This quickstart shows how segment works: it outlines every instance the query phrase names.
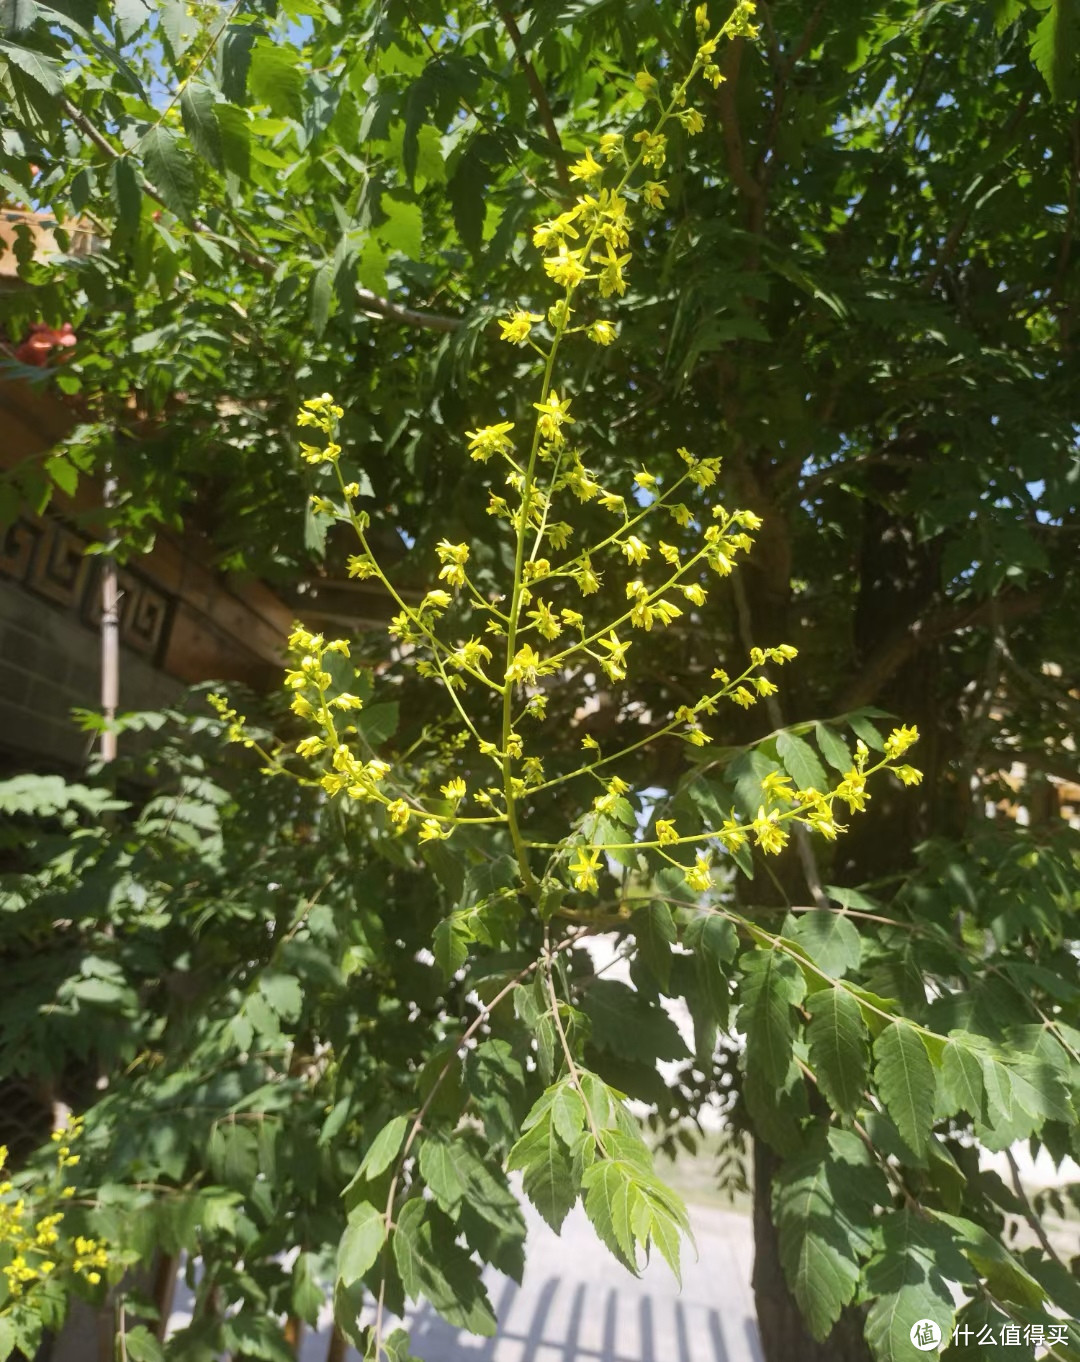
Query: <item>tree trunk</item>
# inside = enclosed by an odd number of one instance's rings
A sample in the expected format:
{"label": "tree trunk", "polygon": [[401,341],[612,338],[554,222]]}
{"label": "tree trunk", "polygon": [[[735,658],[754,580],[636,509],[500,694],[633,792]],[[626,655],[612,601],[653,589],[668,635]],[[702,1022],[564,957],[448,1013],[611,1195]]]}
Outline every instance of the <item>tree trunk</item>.
{"label": "tree trunk", "polygon": [[[912,845],[926,832],[926,796],[935,788],[934,769],[938,763],[935,656],[928,649],[889,677],[878,700],[904,723],[917,722],[923,735],[917,764],[927,766],[927,786],[920,794],[877,786],[869,811],[850,820],[850,828],[830,867],[830,876],[845,884],[858,884],[907,866]],[[782,1160],[762,1141],[755,1139],[753,1176],[755,1256],[753,1283],[764,1362],[871,1362],[864,1336],[864,1309],[847,1308],[829,1336],[821,1343],[812,1338],[785,1278],[771,1212],[772,1185]],[[858,564],[859,586],[851,622],[852,640],[859,663],[872,656],[890,630],[917,618],[933,597],[938,567],[933,555],[912,541],[908,525],[871,500],[864,510],[863,535]],[[758,642],[768,644],[791,640],[790,566],[781,553],[779,562],[758,573],[747,571],[748,610]],[[776,870],[781,886],[760,875],[748,889],[755,902],[809,902],[796,857],[791,855]],[[799,679],[798,667],[784,674],[783,696],[788,719],[805,716],[799,693],[790,686]]]}
{"label": "tree trunk", "polygon": [[870,1353],[863,1336],[863,1312],[855,1309],[845,1310],[835,1328],[823,1342],[815,1341],[807,1330],[801,1311],[787,1285],[779,1255],[778,1238],[771,1214],[772,1182],[781,1162],[763,1141],[754,1139],[753,1218],[755,1245],[755,1257],[752,1281],[764,1362],[870,1362]]}

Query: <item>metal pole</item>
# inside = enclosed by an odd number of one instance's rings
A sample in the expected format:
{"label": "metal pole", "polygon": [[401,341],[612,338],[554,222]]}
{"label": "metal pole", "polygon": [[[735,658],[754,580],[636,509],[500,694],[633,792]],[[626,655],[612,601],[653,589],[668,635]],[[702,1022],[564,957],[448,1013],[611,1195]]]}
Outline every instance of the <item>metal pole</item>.
{"label": "metal pole", "polygon": [[[110,725],[115,720],[119,705],[119,592],[116,559],[111,553],[103,557],[101,585],[102,596],[101,641],[101,705],[105,722]],[[105,763],[115,760],[117,753],[117,735],[109,726],[101,734],[101,758]],[[107,465],[104,484],[104,504],[107,510],[114,505],[118,487],[117,480]]]}

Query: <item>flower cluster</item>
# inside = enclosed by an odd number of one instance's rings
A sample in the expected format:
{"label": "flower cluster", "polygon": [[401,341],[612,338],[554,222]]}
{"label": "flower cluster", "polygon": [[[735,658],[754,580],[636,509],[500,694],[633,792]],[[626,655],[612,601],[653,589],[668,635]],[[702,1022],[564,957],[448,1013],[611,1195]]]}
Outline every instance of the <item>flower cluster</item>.
{"label": "flower cluster", "polygon": [[81,1236],[65,1242],[60,1231],[66,1213],[53,1207],[72,1198],[75,1189],[65,1181],[66,1172],[77,1165],[81,1157],[72,1150],[83,1129],[83,1118],[71,1118],[64,1129],[54,1132],[55,1168],[49,1187],[36,1187],[32,1199],[17,1192],[11,1179],[3,1177],[9,1150],[0,1145],[0,1252],[6,1260],[0,1275],[5,1294],[0,1296],[0,1319],[17,1305],[32,1305],[35,1292],[61,1271],[71,1271],[91,1285],[97,1285],[109,1263],[108,1249],[102,1241]]}
{"label": "flower cluster", "polygon": [[[624,781],[611,775],[575,834],[557,845],[530,839],[527,819],[542,795],[573,781],[599,778],[599,771],[646,741],[675,737],[699,749],[716,741],[710,721],[728,704],[747,711],[778,690],[769,673],[797,656],[791,644],[753,649],[738,675],[715,667],[709,688],[624,751],[606,755],[587,733],[583,765],[547,776],[541,758],[530,751],[528,720],[543,720],[550,686],[596,681],[623,688],[632,678],[635,634],[698,627],[717,578],[727,578],[751,550],[763,520],[750,509],[729,510],[713,496],[723,470],[720,457],[680,447],[664,466],[638,466],[629,486],[612,486],[586,462],[571,388],[556,373],[556,358],[575,335],[605,348],[617,340],[614,321],[587,314],[629,290],[635,213],[663,213],[670,192],[662,177],[677,128],[691,138],[704,130],[704,117],[687,103],[690,86],[699,75],[716,87],[723,78],[715,59],[720,40],[754,36],[752,0],[740,0],[724,26],[711,36],[706,6],[694,10],[698,44],[690,74],[665,94],[658,76],[641,70],[633,82],[653,120],[623,132],[607,131],[568,168],[583,190],[571,205],[536,225],[531,237],[557,295],[548,307],[517,306],[498,322],[502,341],[536,350],[543,376],[527,419],[503,419],[465,431],[465,454],[483,468],[488,513],[510,529],[513,574],[499,589],[473,565],[492,558],[444,537],[434,546],[438,579],[424,594],[405,598],[383,571],[367,539],[367,518],[351,509],[352,486],[341,475],[337,437],[342,411],[328,394],[305,403],[298,421],[326,437],[324,448],[301,447],[305,459],[333,466],[361,551],[348,559],[349,576],[378,579],[397,606],[389,627],[397,662],[445,689],[459,732],[451,757],[466,771],[495,768],[497,783],[469,782],[456,771],[434,788],[394,771],[378,757],[357,755],[356,729],[342,726],[342,713],[361,704],[330,675],[329,654],[348,656],[348,643],[297,630],[289,642],[294,661],[286,676],[294,712],[315,729],[295,746],[296,755],[325,767],[317,781],[326,792],[383,807],[384,827],[396,835],[414,827],[419,842],[445,839],[463,822],[503,823],[510,835],[525,890],[539,892],[532,855],[553,850],[546,876],[561,864],[573,892],[597,893],[608,853],[639,855],[679,867],[689,888],[700,894],[712,887],[716,856],[777,855],[799,825],[831,842],[843,830],[834,813],[838,801],[854,813],[866,806],[868,777],[885,767],[909,784],[921,777],[898,760],[918,735],[900,727],[888,739],[883,760],[872,767],[864,744],[835,789],[798,788],[780,768],[763,778],[757,813],[743,818],[733,810],[709,825],[680,829],[672,818],[657,818],[652,835],[612,841],[611,818],[629,830],[635,822]],[[579,506],[611,517],[584,542]],[[475,818],[462,812],[470,800],[484,812]],[[592,609],[606,583],[606,609]]]}

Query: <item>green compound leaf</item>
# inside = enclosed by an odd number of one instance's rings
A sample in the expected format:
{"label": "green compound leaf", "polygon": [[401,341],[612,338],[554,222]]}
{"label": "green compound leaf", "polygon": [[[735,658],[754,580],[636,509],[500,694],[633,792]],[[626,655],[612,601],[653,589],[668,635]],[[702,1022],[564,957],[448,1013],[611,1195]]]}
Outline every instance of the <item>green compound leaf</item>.
{"label": "green compound leaf", "polygon": [[747,1070],[757,1069],[765,1081],[780,1089],[785,1083],[792,1055],[793,1033],[792,1008],[802,1001],[805,991],[805,982],[797,964],[780,950],[758,949],[743,956],[740,961],[744,974],[740,995],[739,1027],[746,1033],[746,1052]]}
{"label": "green compound leaf", "polygon": [[857,968],[861,960],[862,940],[857,928],[849,916],[841,912],[825,909],[801,914],[790,933],[784,933],[800,945],[817,965],[832,978],[839,978]]}
{"label": "green compound leaf", "polygon": [[191,219],[198,200],[196,180],[192,164],[177,135],[164,126],[155,126],[143,138],[141,145],[144,163],[149,178],[160,194],[166,206],[182,220]]}
{"label": "green compound leaf", "polygon": [[277,45],[264,37],[256,41],[252,50],[248,75],[248,87],[254,100],[266,104],[275,116],[300,118],[302,111],[303,74],[298,63],[298,54],[291,46]]}
{"label": "green compound leaf", "polygon": [[485,1337],[496,1332],[496,1320],[476,1263],[457,1242],[455,1226],[434,1204],[415,1196],[399,1211],[392,1239],[393,1252],[406,1294],[411,1299],[425,1298],[449,1323]]}
{"label": "green compound leaf", "polygon": [[936,1074],[922,1039],[915,1028],[903,1020],[898,1020],[886,1027],[875,1042],[874,1051],[876,1061],[874,1075],[883,1100],[901,1135],[918,1157],[924,1156],[934,1118],[936,1089]]}
{"label": "green compound leaf", "polygon": [[853,1115],[861,1103],[869,1066],[868,1033],[858,1002],[844,989],[833,987],[811,995],[806,1005],[812,1017],[806,1031],[810,1061],[822,1090],[831,1106],[840,1114]]}
{"label": "green compound leaf", "polygon": [[824,792],[828,787],[828,779],[819,759],[810,744],[803,739],[789,732],[781,732],[777,738],[777,750],[783,764],[798,789],[814,789]]}
{"label": "green compound leaf", "polygon": [[833,729],[822,723],[816,723],[815,728],[815,737],[819,747],[827,763],[840,774],[844,774],[853,768],[853,761],[851,753],[845,742]]}
{"label": "green compound leaf", "polygon": [[982,1117],[984,1105],[984,1086],[982,1066],[978,1055],[959,1038],[949,1038],[944,1049],[937,1115],[942,1118],[952,1116],[961,1110],[967,1111],[977,1121]]}
{"label": "green compound leaf", "polygon": [[882,1248],[866,1268],[866,1290],[873,1300],[866,1321],[865,1334],[876,1362],[910,1362],[915,1353],[911,1340],[911,1329],[918,1320],[930,1320],[939,1327],[943,1340],[951,1337],[955,1311],[951,1282],[966,1283],[973,1281],[971,1269],[956,1247],[951,1231],[944,1225],[924,1220],[907,1208],[892,1212],[883,1222]]}
{"label": "green compound leaf", "polygon": [[676,939],[676,928],[670,908],[665,902],[655,901],[633,913],[631,923],[636,938],[640,956],[659,985],[666,992],[670,989],[672,957],[672,946]]}
{"label": "green compound leaf", "polygon": [[368,1202],[362,1202],[352,1210],[338,1249],[338,1276],[347,1288],[361,1280],[375,1263],[386,1239],[386,1225],[383,1215]]}
{"label": "green compound leaf", "polygon": [[870,1228],[873,1208],[888,1198],[888,1183],[859,1138],[850,1132],[834,1129],[825,1134],[819,1129],[810,1148],[783,1167],[774,1184],[772,1199],[774,1219],[778,1230],[781,1262],[789,1285],[815,1338],[824,1339],[858,1288],[861,1261],[869,1255],[872,1242]]}
{"label": "green compound leaf", "polygon": [[523,1187],[526,1195],[552,1229],[558,1231],[577,1198],[579,1185],[569,1151],[555,1128],[549,1099],[546,1106],[538,1115],[539,1102],[527,1119],[528,1129],[511,1149],[507,1162],[508,1171],[520,1170],[523,1174]]}
{"label": "green compound leaf", "polygon": [[196,81],[185,85],[181,94],[180,105],[184,127],[196,153],[218,170],[222,167],[223,153],[220,127],[215,116],[215,93],[206,85]]}
{"label": "green compound leaf", "polygon": [[63,92],[62,68],[59,62],[33,49],[9,42],[0,42],[0,53],[13,65],[23,72],[50,96],[58,96]]}
{"label": "green compound leaf", "polygon": [[397,1156],[401,1148],[410,1119],[403,1115],[399,1115],[386,1124],[378,1133],[364,1158],[357,1175],[369,1180],[373,1180],[382,1174],[391,1164]]}

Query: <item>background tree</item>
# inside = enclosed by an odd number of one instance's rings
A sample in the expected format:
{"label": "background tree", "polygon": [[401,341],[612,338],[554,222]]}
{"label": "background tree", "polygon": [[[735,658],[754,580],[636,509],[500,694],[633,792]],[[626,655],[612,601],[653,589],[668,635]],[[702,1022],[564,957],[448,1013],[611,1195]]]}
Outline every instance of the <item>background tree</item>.
{"label": "background tree", "polygon": [[[1080,144],[1075,102],[1078,60],[1065,4],[886,7],[761,4],[761,40],[732,45],[701,136],[680,145],[665,216],[636,257],[618,347],[597,353],[580,391],[591,411],[590,454],[604,472],[681,444],[724,455],[726,492],[766,519],[757,558],[705,607],[700,626],[654,644],[642,698],[658,709],[684,703],[726,650],[793,640],[802,651],[778,709],[732,733],[732,743],[873,704],[920,724],[920,793],[882,794],[829,862],[791,856],[778,883],[758,875],[738,899],[766,925],[820,900],[903,925],[863,919],[858,983],[943,1035],[961,1025],[1018,1051],[1068,1023],[1077,988],[1066,912],[1076,899],[1076,852],[1044,793],[1073,772],[1077,494],[1074,231]],[[10,108],[3,162],[11,195],[96,222],[107,250],[47,266],[23,260],[31,289],[3,300],[13,340],[34,320],[73,321],[81,343],[53,381],[82,404],[87,424],[61,460],[18,468],[8,485],[8,511],[110,461],[121,473],[117,532],[133,551],[156,524],[188,516],[213,534],[225,565],[251,568],[341,614],[346,544],[301,514],[308,473],[296,456],[293,414],[302,397],[331,386],[345,407],[347,447],[392,532],[381,545],[408,578],[439,538],[482,538],[475,507],[459,494],[458,432],[481,419],[492,391],[514,412],[521,356],[494,342],[493,316],[541,294],[538,262],[521,233],[539,214],[568,201],[567,166],[595,130],[621,123],[632,73],[686,62],[693,16],[676,5],[535,6],[511,13],[441,5],[234,7],[47,7],[19,2],[4,8]],[[802,1164],[760,1093],[743,1100],[758,1136],[758,1289],[769,1357],[814,1356],[777,1265],[845,1251],[821,1237],[835,1206],[799,1223],[783,1190],[828,1163],[801,1125]],[[944,1136],[961,1120],[993,1146],[1035,1129],[1059,1156],[1076,1140],[1043,1080],[1000,1099],[992,1087],[938,1111]],[[692,771],[675,745],[640,778],[702,803],[767,769],[707,748]],[[920,1247],[867,1244],[868,1269],[837,1268],[843,1287],[813,1322],[820,1333],[856,1292],[874,1299],[895,1289],[895,1262],[919,1263]],[[1018,1203],[964,1159],[964,1217],[992,1231]],[[921,1205],[951,1196],[943,1160],[903,1149],[904,1196]],[[701,1084],[688,1072],[680,1088],[650,1098],[670,1120],[691,1110]],[[843,1321],[819,1355],[860,1356],[862,1322]],[[1031,807],[1028,831],[987,809],[1003,799]],[[611,698],[600,718],[613,729],[634,720]],[[803,1308],[823,1291],[794,1273]],[[972,1311],[1004,1298],[997,1278]],[[756,749],[762,761],[788,760],[777,745]],[[645,1000],[663,989],[637,972]],[[1054,1264],[1027,1265],[1045,1286]]]}

